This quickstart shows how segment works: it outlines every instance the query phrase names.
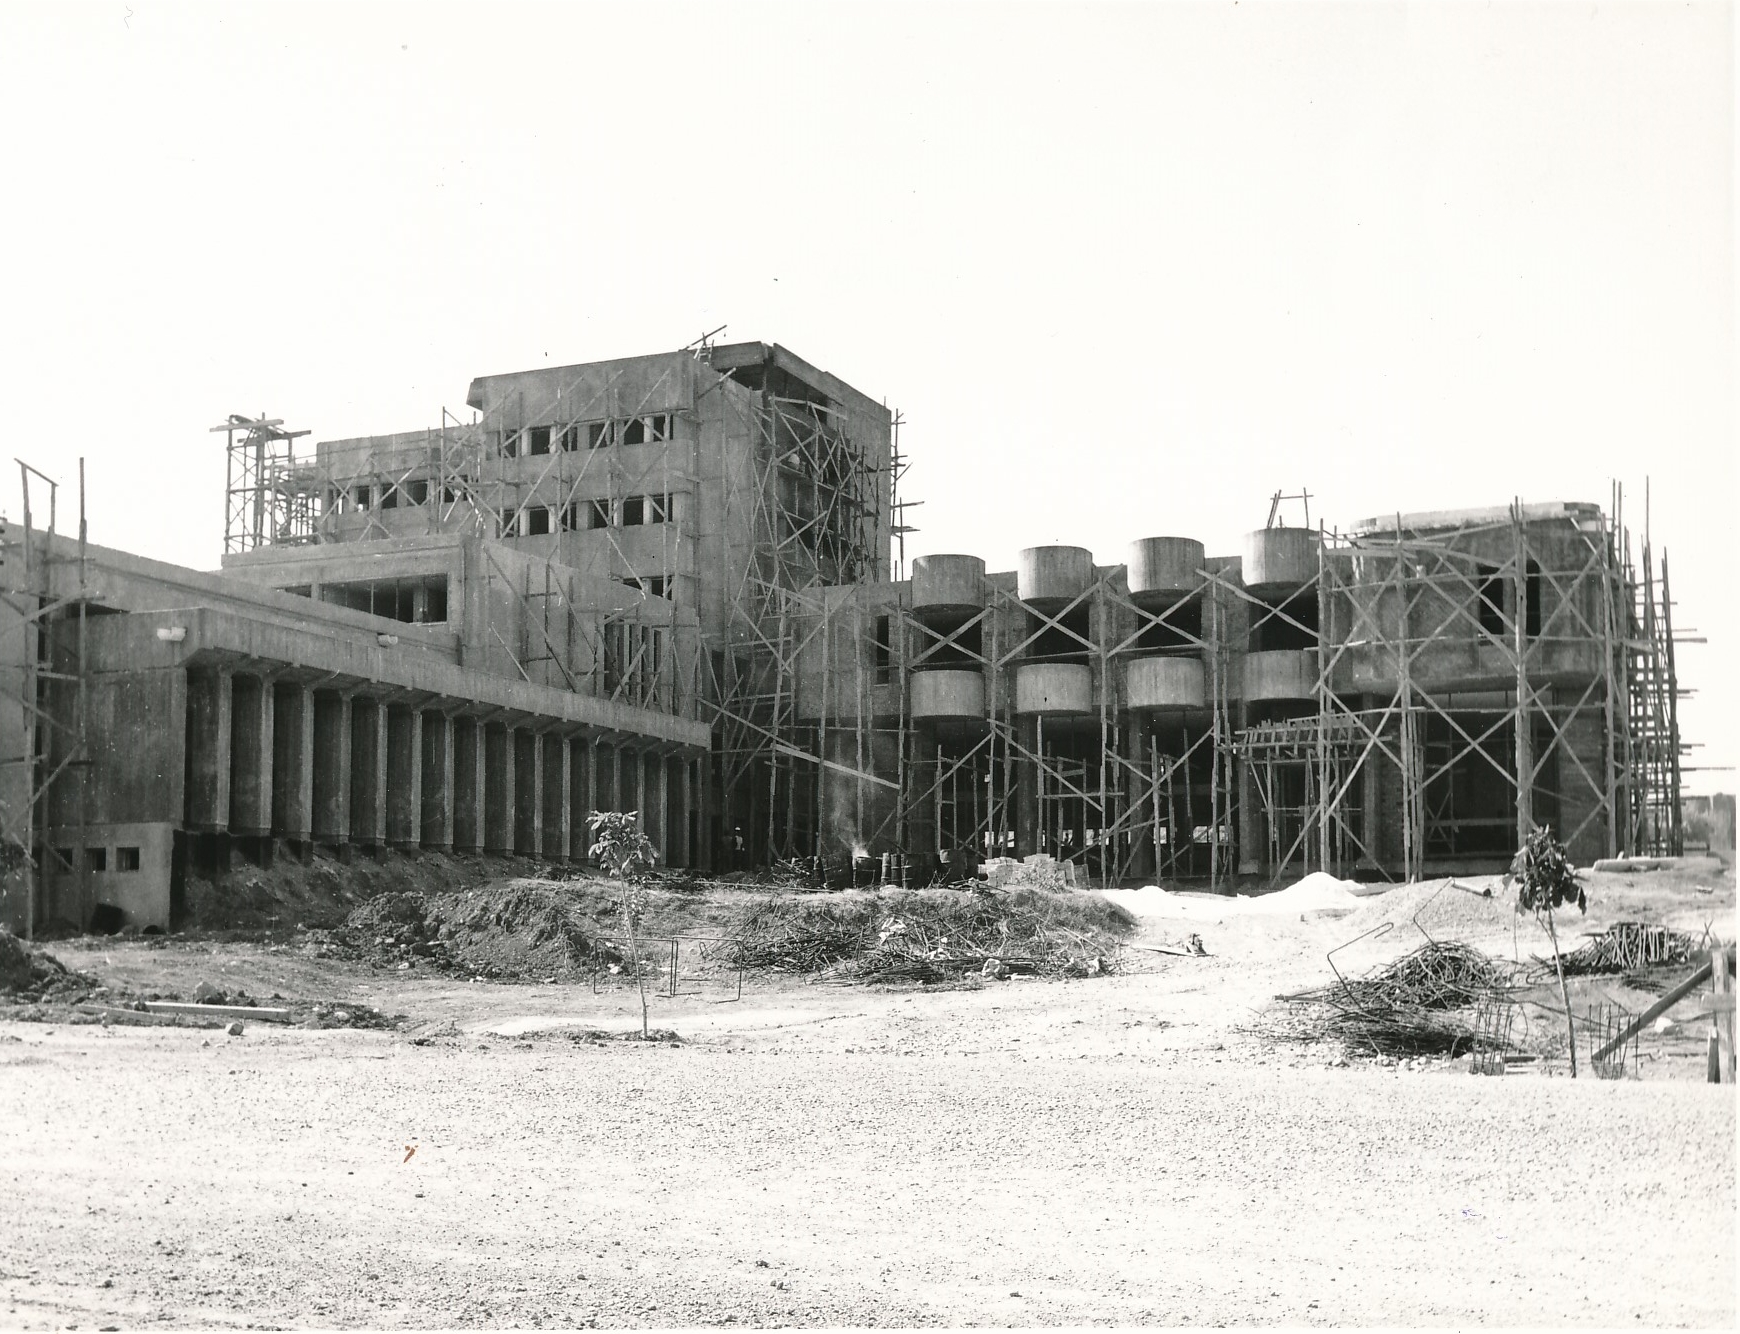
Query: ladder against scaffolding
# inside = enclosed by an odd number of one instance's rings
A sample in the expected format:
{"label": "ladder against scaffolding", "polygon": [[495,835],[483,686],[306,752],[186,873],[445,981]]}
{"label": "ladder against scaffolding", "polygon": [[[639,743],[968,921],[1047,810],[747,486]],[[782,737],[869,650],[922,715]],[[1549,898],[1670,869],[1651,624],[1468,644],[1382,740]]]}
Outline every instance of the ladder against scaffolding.
{"label": "ladder against scaffolding", "polygon": [[[87,685],[84,673],[86,606],[89,597],[83,459],[79,460],[76,539],[68,541],[59,534],[59,483],[21,460],[21,508],[19,521],[0,520],[0,923],[29,938],[45,920],[69,921],[82,929],[92,908],[89,865],[84,853],[89,758],[86,747]],[[59,857],[62,843],[72,846],[72,863],[45,877],[48,857]],[[49,885],[70,885],[69,893],[49,894]],[[52,828],[58,834],[51,849],[46,836]]]}

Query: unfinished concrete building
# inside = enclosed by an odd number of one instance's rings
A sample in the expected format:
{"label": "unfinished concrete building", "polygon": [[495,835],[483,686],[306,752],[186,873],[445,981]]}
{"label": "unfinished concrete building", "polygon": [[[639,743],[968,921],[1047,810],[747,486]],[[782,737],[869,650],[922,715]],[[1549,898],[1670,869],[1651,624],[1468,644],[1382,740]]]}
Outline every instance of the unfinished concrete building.
{"label": "unfinished concrete building", "polygon": [[14,927],[55,917],[83,924],[104,903],[139,925],[167,925],[188,868],[352,848],[449,849],[580,859],[587,809],[639,810],[668,864],[720,869],[798,858],[838,883],[886,855],[921,883],[985,856],[1046,854],[1076,862],[1099,884],[1163,876],[1220,886],[1317,869],[1389,878],[1502,866],[1528,827],[1549,823],[1579,858],[1677,849],[1680,752],[1666,563],[1625,533],[1620,498],[1371,519],[1344,532],[1270,523],[1223,556],[1188,537],[1140,537],[1105,564],[1081,547],[1032,547],[1001,574],[970,555],[931,555],[899,568],[898,421],[884,406],[778,346],[747,343],[478,378],[467,416],[421,431],[304,445],[278,421],[237,417],[222,425],[229,459],[223,572],[204,575],[89,546],[30,515],[7,535],[0,728],[18,740],[0,780],[9,864],[4,915]]}

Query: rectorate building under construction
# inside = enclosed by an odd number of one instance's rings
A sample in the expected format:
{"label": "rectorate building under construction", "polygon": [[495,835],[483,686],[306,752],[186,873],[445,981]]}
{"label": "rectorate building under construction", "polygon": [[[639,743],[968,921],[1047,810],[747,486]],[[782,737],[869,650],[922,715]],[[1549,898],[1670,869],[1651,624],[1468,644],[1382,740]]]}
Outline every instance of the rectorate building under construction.
{"label": "rectorate building under construction", "polygon": [[1137,536],[1117,552],[1036,545],[1004,573],[967,554],[898,559],[905,533],[898,415],[775,344],[704,344],[669,353],[477,378],[459,415],[427,430],[308,444],[274,418],[229,418],[222,571],[201,573],[90,544],[74,491],[24,467],[22,507],[0,541],[0,923],[27,932],[48,921],[172,926],[189,876],[245,861],[424,849],[584,860],[588,810],[636,810],[666,865],[716,871],[800,858],[836,881],[888,853],[914,883],[990,856],[1052,855],[1101,884],[1163,877],[1222,887],[1325,869],[1342,876],[1396,878],[1501,868],[1529,828],[1550,825],[1577,858],[1679,851],[1680,754],[1667,557],[1626,532],[1622,497],[1385,516],[1341,529],[1281,524],[1277,504],[1236,553],[1211,555],[1190,536]]}

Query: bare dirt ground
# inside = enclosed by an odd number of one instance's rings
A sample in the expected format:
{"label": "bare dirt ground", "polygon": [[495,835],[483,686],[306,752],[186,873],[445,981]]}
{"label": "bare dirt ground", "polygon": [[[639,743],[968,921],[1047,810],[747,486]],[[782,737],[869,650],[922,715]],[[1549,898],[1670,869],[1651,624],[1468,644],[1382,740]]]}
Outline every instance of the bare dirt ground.
{"label": "bare dirt ground", "polygon": [[[25,1328],[1061,1324],[1733,1325],[1735,1318],[1735,1089],[1702,1083],[1704,1021],[1690,1000],[1644,1040],[1641,1081],[1568,1080],[1558,1060],[1503,1079],[1469,1078],[1465,1062],[1349,1063],[1336,1045],[1275,1040],[1276,995],[1329,981],[1325,952],[1388,921],[1392,927],[1335,956],[1345,972],[1378,964],[1440,933],[1513,957],[1547,952],[1532,924],[1515,931],[1504,900],[1437,886],[1396,890],[1342,914],[1144,919],[1136,943],[1163,946],[1199,932],[1207,959],[1128,951],[1129,972],[1075,981],[1020,980],[949,990],[827,985],[751,973],[737,1001],[733,974],[683,965],[682,995],[652,1000],[652,1025],[681,1033],[680,1045],[584,1040],[640,1026],[632,988],[474,982],[424,967],[382,970],[263,941],[62,941],[62,961],[113,984],[187,992],[200,980],[257,996],[317,996],[408,1016],[398,1031],[207,1030],[0,1022],[0,1325]],[[1733,873],[1713,866],[1591,880],[1589,930],[1632,918],[1734,937]],[[1586,980],[1582,994],[1648,1003],[1611,980]]]}

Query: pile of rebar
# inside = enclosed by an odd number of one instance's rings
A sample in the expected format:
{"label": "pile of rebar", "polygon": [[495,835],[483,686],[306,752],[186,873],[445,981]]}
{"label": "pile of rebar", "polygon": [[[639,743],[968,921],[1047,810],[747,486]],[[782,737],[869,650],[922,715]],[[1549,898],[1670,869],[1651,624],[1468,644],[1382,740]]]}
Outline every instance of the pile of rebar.
{"label": "pile of rebar", "polygon": [[1316,1007],[1317,1033],[1389,1056],[1453,1054],[1480,1046],[1477,1027],[1452,1012],[1477,1008],[1508,992],[1512,984],[1508,969],[1499,961],[1456,941],[1433,941],[1367,976],[1337,980],[1334,984],[1284,998]]}
{"label": "pile of rebar", "polygon": [[[1637,922],[1619,922],[1562,956],[1563,971],[1568,976],[1617,974],[1657,966],[1683,964],[1691,961],[1699,945],[1696,937],[1663,926]],[[1553,972],[1552,960],[1536,958],[1538,971]]]}

